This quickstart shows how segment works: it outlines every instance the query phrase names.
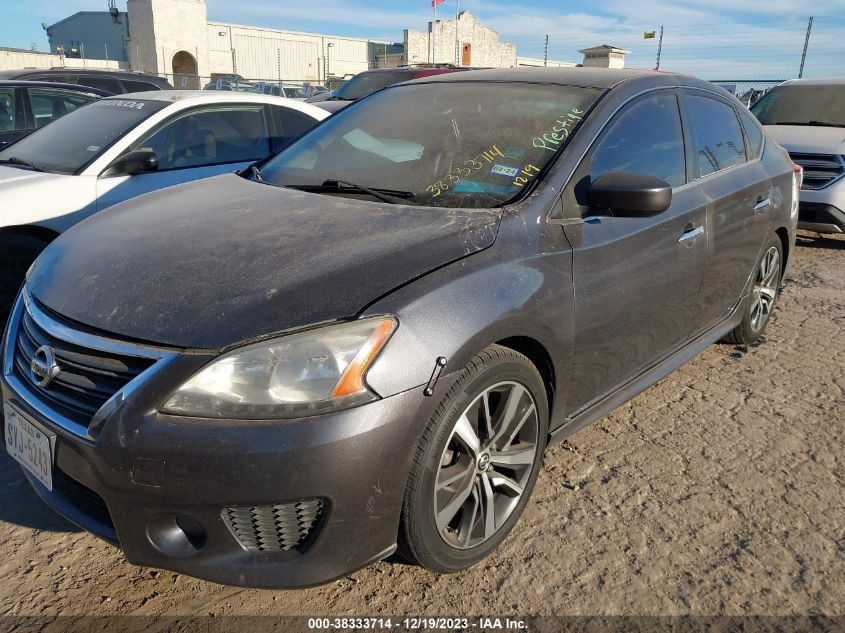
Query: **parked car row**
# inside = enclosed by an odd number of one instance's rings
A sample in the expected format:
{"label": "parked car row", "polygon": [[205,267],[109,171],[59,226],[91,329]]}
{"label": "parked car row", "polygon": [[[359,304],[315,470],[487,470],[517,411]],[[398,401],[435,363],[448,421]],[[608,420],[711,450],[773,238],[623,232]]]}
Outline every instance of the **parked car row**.
{"label": "parked car row", "polygon": [[450,72],[370,90],[382,71],[344,86],[354,103],[333,114],[291,99],[236,93],[149,93],[96,100],[0,152],[3,206],[14,218],[0,235],[27,226],[9,245],[62,232],[30,267],[25,253],[15,274],[28,270],[1,343],[4,441],[41,499],[70,520],[122,549],[129,561],[225,583],[263,587],[300,587],[329,581],[395,552],[435,572],[457,572],[485,558],[515,529],[537,479],[547,447],[611,411],[720,339],[746,344],[760,341],[793,258],[802,171],[735,97],[709,83],[679,74],[568,67]]}
{"label": "parked car row", "polygon": [[165,187],[240,169],[282,148],[329,114],[323,110],[297,101],[262,95],[174,91],[158,91],[106,98],[79,109],[0,151],[0,197],[4,211],[0,219],[0,309],[5,317],[30,265],[51,240],[74,224],[117,203]]}

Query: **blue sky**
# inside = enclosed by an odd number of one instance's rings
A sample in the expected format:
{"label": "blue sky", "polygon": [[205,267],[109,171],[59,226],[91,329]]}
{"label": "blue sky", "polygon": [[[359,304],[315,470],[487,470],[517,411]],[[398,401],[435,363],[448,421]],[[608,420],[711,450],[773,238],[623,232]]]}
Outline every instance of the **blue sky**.
{"label": "blue sky", "polygon": [[[813,76],[845,75],[845,0],[830,0],[810,5],[789,0],[689,0],[681,3],[668,0],[606,0],[591,3],[568,0],[536,0],[530,3],[499,0],[461,0],[461,8],[470,10],[501,34],[502,39],[517,44],[519,55],[542,57],[546,33],[550,36],[549,58],[580,62],[578,49],[605,42],[631,50],[627,65],[634,67],[654,67],[658,41],[642,39],[642,31],[666,26],[661,69],[689,72],[710,79],[751,78],[786,78],[797,74],[810,9],[816,18],[804,75]],[[403,28],[424,29],[431,18],[430,0],[312,0],[303,3],[290,0],[207,0],[209,20],[400,41]],[[48,45],[40,22],[51,24],[78,10],[104,10],[107,0],[0,0],[0,45],[27,48],[34,42],[44,51]],[[448,0],[439,7],[438,17],[454,16],[456,0]],[[118,7],[125,9],[124,0],[118,0]]]}

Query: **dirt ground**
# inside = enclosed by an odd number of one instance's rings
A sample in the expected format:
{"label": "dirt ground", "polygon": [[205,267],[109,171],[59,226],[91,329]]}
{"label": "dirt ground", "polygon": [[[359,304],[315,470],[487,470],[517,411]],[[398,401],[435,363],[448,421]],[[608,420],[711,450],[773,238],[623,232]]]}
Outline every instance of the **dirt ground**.
{"label": "dirt ground", "polygon": [[0,457],[0,616],[45,615],[402,615],[518,615],[845,614],[845,242],[843,238],[804,238],[764,344],[750,348],[715,344],[678,371],[599,422],[550,450],[532,499],[513,533],[493,556],[465,573],[441,577],[397,562],[380,562],[332,584],[304,591],[267,591],[224,587],[169,572],[130,566],[117,550],[67,524],[39,502],[5,451]]}

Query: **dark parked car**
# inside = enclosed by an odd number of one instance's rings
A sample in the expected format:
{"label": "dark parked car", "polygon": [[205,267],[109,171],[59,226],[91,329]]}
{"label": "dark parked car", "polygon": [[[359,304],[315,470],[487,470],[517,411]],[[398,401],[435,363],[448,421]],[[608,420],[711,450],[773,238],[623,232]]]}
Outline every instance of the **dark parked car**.
{"label": "dark parked car", "polygon": [[0,80],[23,80],[64,83],[93,88],[115,94],[142,92],[153,90],[172,90],[173,86],[165,79],[154,75],[149,75],[138,72],[89,69],[52,68],[50,69],[29,69],[0,71]]}
{"label": "dark parked car", "polygon": [[46,82],[20,81],[8,81],[0,80],[0,148],[25,136],[33,131],[91,101],[110,95],[112,93],[92,88],[81,88],[75,85]]}
{"label": "dark parked car", "polygon": [[250,170],[156,192],[106,211],[61,235],[36,261],[15,307],[5,336],[2,383],[6,443],[41,498],[70,520],[121,547],[132,563],[167,568],[226,584],[290,588],[324,582],[395,552],[439,573],[465,569],[490,553],[514,527],[528,500],[549,442],[566,437],[620,405],[718,340],[757,342],[770,317],[793,250],[800,172],[736,99],[707,82],[674,74],[598,69],[525,70],[453,74],[387,88],[326,120],[278,155]]}
{"label": "dark parked car", "polygon": [[344,108],[352,103],[388,86],[407,81],[438,75],[470,70],[471,68],[448,65],[421,65],[370,70],[359,73],[328,96],[321,94],[316,95],[305,100],[331,112],[335,112]]}

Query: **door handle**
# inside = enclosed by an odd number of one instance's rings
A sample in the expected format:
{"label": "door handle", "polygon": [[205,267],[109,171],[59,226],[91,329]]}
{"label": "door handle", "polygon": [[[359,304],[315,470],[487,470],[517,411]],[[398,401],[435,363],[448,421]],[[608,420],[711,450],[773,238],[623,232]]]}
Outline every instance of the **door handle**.
{"label": "door handle", "polygon": [[766,199],[759,198],[755,205],[753,207],[753,211],[759,212],[768,207],[771,203],[770,197],[764,198]]}
{"label": "door handle", "polygon": [[699,236],[703,234],[705,230],[703,226],[699,226],[691,229],[691,227],[684,231],[681,236],[677,240],[679,243],[694,239]]}

